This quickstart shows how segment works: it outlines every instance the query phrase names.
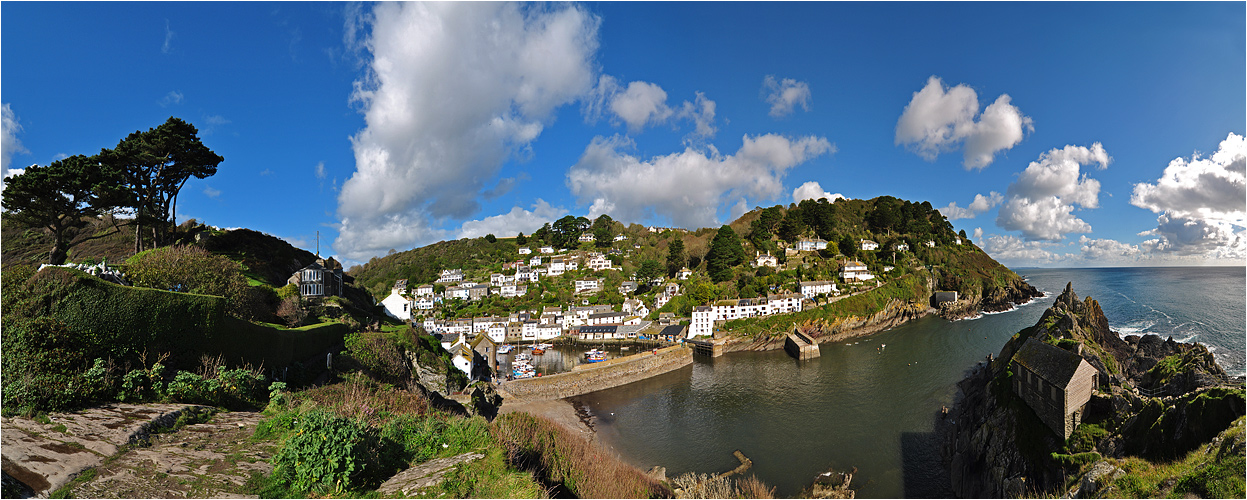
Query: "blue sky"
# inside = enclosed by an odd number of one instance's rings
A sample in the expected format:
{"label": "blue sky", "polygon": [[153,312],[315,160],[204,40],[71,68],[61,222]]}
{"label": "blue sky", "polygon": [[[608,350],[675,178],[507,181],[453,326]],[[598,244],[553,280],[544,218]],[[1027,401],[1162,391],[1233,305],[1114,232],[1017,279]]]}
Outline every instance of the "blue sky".
{"label": "blue sky", "polygon": [[322,252],[353,263],[445,239],[530,231],[567,213],[664,226],[715,227],[745,210],[815,196],[870,198],[883,194],[930,202],[999,260],[1013,266],[1242,265],[1247,255],[1243,161],[1247,86],[1243,3],[589,3],[585,4],[99,3],[4,2],[0,6],[5,175],[74,154],[90,154],[175,115],[198,126],[203,142],[226,159],[214,177],[188,182],[179,199],[179,214],[220,227],[252,227],[312,250],[319,230]]}

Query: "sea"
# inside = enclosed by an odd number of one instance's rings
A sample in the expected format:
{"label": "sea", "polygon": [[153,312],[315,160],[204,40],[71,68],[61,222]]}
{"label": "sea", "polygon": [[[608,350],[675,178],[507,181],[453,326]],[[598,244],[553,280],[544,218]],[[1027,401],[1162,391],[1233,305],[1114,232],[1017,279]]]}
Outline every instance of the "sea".
{"label": "sea", "polygon": [[1247,325],[1247,267],[1023,269],[1017,271],[1046,296],[1012,310],[956,321],[926,317],[868,337],[820,345],[821,358],[797,362],[782,351],[730,353],[718,358],[698,358],[691,366],[625,386],[581,396],[574,401],[592,415],[598,439],[626,461],[643,469],[663,465],[669,477],[691,472],[722,473],[740,465],[732,451],[739,450],[754,462],[748,473],[775,487],[776,497],[794,497],[826,469],[857,470],[852,486],[859,498],[952,497],[933,427],[941,407],[953,404],[957,382],[1001,347],[1016,332],[1035,323],[1069,282],[1080,299],[1088,295],[1098,300],[1113,330],[1124,336],[1154,334],[1180,341],[1204,343],[1230,375],[1244,375]]}

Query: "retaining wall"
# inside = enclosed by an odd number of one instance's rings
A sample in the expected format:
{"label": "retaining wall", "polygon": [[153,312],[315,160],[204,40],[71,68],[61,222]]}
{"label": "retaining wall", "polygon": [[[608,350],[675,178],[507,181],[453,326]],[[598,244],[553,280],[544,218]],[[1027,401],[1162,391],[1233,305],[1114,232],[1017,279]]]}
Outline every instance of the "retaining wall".
{"label": "retaining wall", "polygon": [[529,400],[560,399],[620,386],[681,368],[693,363],[692,350],[683,346],[673,346],[653,351],[645,351],[632,355],[591,364],[579,365],[571,371],[547,376],[507,381],[502,385],[502,389],[515,396]]}

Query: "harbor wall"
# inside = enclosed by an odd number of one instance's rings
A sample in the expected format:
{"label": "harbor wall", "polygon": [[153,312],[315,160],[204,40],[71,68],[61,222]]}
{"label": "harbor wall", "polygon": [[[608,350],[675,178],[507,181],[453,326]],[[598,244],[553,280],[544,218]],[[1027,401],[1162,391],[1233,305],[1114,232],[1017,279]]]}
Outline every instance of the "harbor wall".
{"label": "harbor wall", "polygon": [[693,362],[692,350],[680,345],[642,352],[597,363],[578,365],[572,371],[539,377],[506,381],[500,387],[507,393],[528,400],[559,399],[581,395],[624,385],[681,368]]}

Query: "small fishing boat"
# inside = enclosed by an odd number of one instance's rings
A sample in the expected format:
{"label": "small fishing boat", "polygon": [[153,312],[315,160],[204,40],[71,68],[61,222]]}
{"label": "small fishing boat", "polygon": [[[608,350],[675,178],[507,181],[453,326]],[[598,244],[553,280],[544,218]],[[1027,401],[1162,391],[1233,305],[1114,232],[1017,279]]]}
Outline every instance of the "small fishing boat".
{"label": "small fishing boat", "polygon": [[500,354],[506,354],[510,352],[515,347],[509,344],[503,344],[498,347],[497,352]]}
{"label": "small fishing boat", "polygon": [[545,348],[541,345],[539,344],[532,347],[532,354],[537,355],[544,354],[545,350]]}
{"label": "small fishing boat", "polygon": [[585,361],[587,363],[593,363],[602,361],[606,360],[606,353],[598,349],[592,349],[584,353]]}

